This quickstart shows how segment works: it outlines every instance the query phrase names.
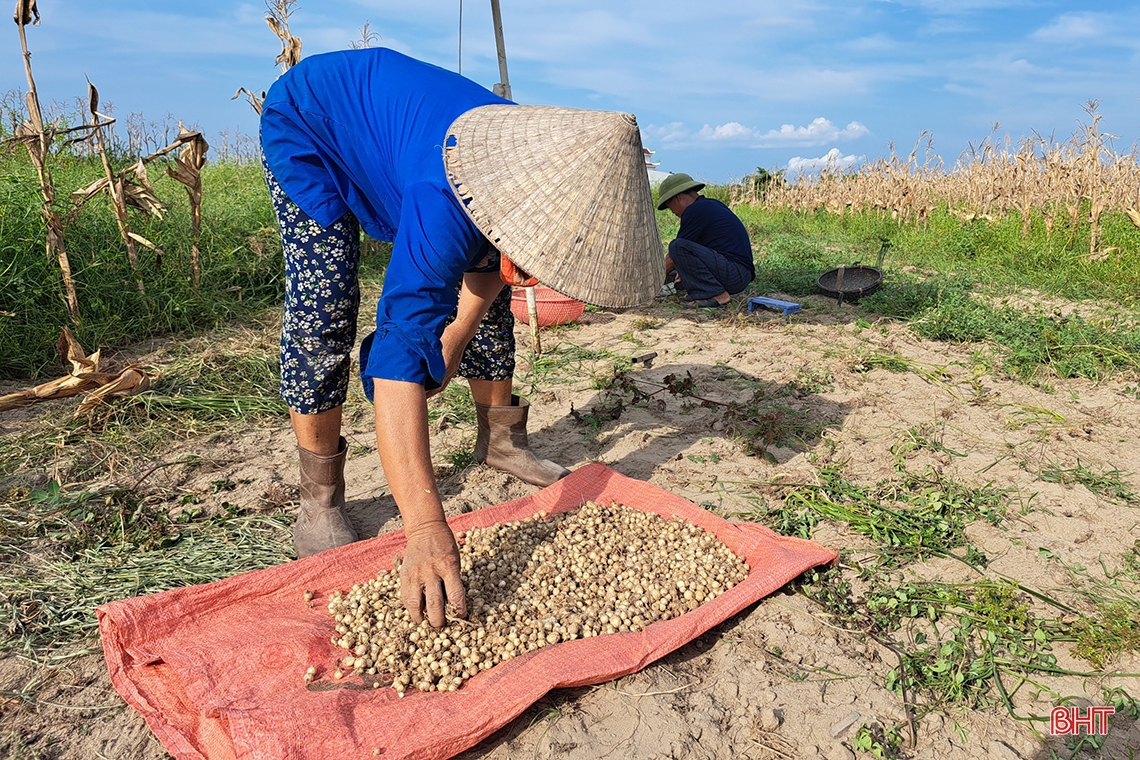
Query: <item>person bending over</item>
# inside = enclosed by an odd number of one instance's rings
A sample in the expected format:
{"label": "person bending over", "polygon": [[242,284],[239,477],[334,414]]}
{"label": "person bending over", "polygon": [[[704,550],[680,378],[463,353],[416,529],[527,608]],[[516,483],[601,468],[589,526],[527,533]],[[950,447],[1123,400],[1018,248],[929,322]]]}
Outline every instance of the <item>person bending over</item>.
{"label": "person bending over", "polygon": [[[542,282],[563,294],[601,307],[622,308],[650,301],[663,278],[663,262],[636,120],[629,114],[513,104],[459,75],[383,48],[324,53],[301,61],[277,80],[265,99],[260,126],[264,168],[283,243],[286,289],[281,348],[281,390],[300,451],[301,503],[293,538],[299,558],[358,539],[344,512],[346,442],[340,435],[360,298],[358,280],[360,230],[394,244],[372,333],[360,345],[360,372],[366,394],[373,400],[378,448],[387,481],[402,516],[407,544],[401,571],[401,597],[413,619],[442,626],[448,603],[459,617],[467,613],[455,539],[445,520],[430,457],[426,399],[452,379],[493,303],[503,302],[506,286]],[[523,407],[511,394],[505,365],[493,358],[470,372],[475,400],[486,414]],[[546,473],[529,472],[541,483],[564,473],[559,466],[534,459]],[[497,421],[512,438],[519,432],[517,412]],[[495,447],[494,425],[489,418],[487,448]],[[525,439],[515,438],[515,450],[526,449]],[[503,311],[491,319],[505,327]],[[488,463],[503,452],[485,452]],[[505,347],[501,338],[486,345]]]}

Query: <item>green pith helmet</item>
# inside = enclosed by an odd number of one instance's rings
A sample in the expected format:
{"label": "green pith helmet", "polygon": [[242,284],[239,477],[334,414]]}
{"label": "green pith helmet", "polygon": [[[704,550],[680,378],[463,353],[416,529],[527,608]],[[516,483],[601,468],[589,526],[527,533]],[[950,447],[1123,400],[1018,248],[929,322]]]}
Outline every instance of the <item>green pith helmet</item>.
{"label": "green pith helmet", "polygon": [[683,173],[674,173],[665,178],[661,183],[659,189],[659,201],[656,209],[662,210],[666,207],[666,203],[675,196],[689,190],[699,190],[705,187],[705,183],[694,181],[690,175]]}

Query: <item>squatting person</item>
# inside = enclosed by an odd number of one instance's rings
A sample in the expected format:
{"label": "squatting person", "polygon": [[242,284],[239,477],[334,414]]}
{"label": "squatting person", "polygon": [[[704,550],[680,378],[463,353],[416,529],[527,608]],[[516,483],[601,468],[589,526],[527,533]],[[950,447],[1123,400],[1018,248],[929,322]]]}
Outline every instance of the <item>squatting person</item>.
{"label": "squatting person", "polygon": [[[366,394],[374,401],[378,454],[403,520],[408,543],[401,570],[401,596],[414,620],[443,625],[445,602],[466,615],[457,545],[446,523],[430,460],[426,398],[444,387],[459,369],[468,374],[481,419],[477,455],[534,483],[550,483],[566,470],[531,455],[526,442],[526,406],[510,394],[513,350],[506,286],[539,281],[571,297],[604,307],[626,307],[651,300],[664,275],[637,123],[628,114],[512,104],[461,76],[384,48],[314,55],[290,69],[271,88],[262,107],[261,140],[266,174],[282,237],[287,275],[281,353],[281,386],[300,451],[301,503],[294,538],[299,557],[358,539],[344,512],[345,442],[340,433],[359,303],[358,270],[360,230],[394,244],[372,333],[361,345],[360,372]],[[484,339],[464,355],[482,322]]]}
{"label": "squatting person", "polygon": [[731,296],[743,291],[755,278],[754,262],[748,233],[742,222],[724,203],[698,194],[706,183],[697,182],[685,173],[675,173],[665,178],[660,185],[658,209],[668,209],[680,218],[680,226],[676,239],[670,242],[665,262],[667,280],[675,278],[678,291],[684,289],[687,293],[686,306],[715,308],[727,305]]}

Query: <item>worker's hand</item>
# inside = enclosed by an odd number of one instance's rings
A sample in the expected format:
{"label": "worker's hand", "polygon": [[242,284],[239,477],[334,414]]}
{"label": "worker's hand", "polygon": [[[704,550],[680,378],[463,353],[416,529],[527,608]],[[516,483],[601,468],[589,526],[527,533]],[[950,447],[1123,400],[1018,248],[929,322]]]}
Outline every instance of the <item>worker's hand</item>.
{"label": "worker's hand", "polygon": [[469,339],[467,335],[463,334],[458,329],[454,329],[452,324],[444,332],[441,338],[441,342],[443,349],[443,357],[445,361],[446,373],[439,386],[439,387],[426,391],[426,397],[430,398],[442,392],[453,378],[457,372]]}
{"label": "worker's hand", "polygon": [[461,580],[458,548],[454,536],[446,522],[432,521],[421,525],[407,534],[408,542],[404,558],[400,568],[401,599],[414,622],[418,624],[426,617],[430,625],[437,628],[445,625],[447,613],[463,619],[467,616],[466,595]]}

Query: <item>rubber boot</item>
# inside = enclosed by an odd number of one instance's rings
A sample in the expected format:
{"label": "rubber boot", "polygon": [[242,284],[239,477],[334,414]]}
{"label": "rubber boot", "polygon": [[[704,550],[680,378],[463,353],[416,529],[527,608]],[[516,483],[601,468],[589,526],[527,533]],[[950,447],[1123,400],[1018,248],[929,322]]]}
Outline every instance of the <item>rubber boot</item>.
{"label": "rubber boot", "polygon": [[569,474],[569,470],[551,461],[537,457],[528,445],[527,424],[529,405],[526,400],[512,394],[510,406],[489,406],[476,403],[478,431],[474,454],[476,460],[515,476],[528,483],[544,487]]}
{"label": "rubber boot", "polygon": [[325,550],[358,541],[358,537],[345,515],[345,483],[343,473],[347,450],[346,441],[342,436],[339,440],[339,453],[332,456],[320,456],[299,447],[301,476],[300,489],[300,512],[294,526],[294,542],[297,558],[303,558]]}

